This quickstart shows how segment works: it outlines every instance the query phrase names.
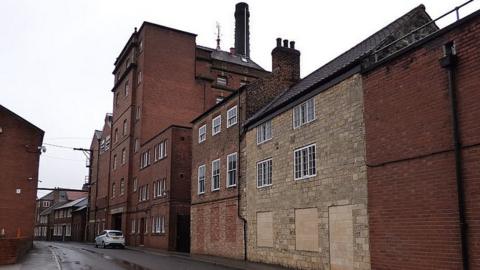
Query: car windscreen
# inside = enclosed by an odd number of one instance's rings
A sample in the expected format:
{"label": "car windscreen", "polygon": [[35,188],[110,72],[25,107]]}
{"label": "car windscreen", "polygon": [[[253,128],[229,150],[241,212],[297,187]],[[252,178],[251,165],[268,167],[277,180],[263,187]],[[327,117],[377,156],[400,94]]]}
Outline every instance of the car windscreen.
{"label": "car windscreen", "polygon": [[122,236],[122,232],[109,232],[107,233],[111,236]]}

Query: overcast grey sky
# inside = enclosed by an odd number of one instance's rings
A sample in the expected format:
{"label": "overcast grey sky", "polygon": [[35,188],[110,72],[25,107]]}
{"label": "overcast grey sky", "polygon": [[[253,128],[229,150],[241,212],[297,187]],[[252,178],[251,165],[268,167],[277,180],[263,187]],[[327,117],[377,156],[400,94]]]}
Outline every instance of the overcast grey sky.
{"label": "overcast grey sky", "polygon": [[[222,49],[226,50],[233,46],[234,26],[234,5],[240,1],[226,0],[127,1],[115,0],[106,1],[98,0],[30,0],[0,0],[0,58],[4,62],[0,67],[0,103],[25,118],[45,131],[44,143],[67,146],[88,148],[94,130],[102,128],[104,115],[112,109],[113,63],[135,27],[139,27],[144,20],[198,34],[196,44],[215,47],[215,25],[218,20],[222,28]],[[423,3],[431,16],[435,18],[467,0],[412,0],[390,1],[382,0],[284,1],[246,0],[250,7],[251,58],[270,71],[271,61],[270,53],[275,44],[275,38],[280,37],[296,41],[296,46],[301,52],[301,73],[303,77],[418,5]],[[47,152],[41,156],[39,186],[81,188],[87,171],[83,154],[72,150],[47,145]],[[480,9],[478,0],[461,14]],[[452,22],[453,16],[441,23]]]}

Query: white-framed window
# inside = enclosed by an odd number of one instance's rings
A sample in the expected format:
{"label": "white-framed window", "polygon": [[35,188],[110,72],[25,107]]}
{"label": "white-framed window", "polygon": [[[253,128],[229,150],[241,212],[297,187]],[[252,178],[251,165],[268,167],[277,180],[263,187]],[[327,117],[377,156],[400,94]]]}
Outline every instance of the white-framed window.
{"label": "white-framed window", "polygon": [[122,164],[125,164],[126,162],[126,150],[124,147],[122,150]]}
{"label": "white-framed window", "polygon": [[245,80],[241,80],[240,83],[240,87],[248,84],[249,82]]}
{"label": "white-framed window", "polygon": [[110,146],[111,138],[109,134],[105,139],[105,151],[109,150]]}
{"label": "white-framed window", "polygon": [[134,219],[132,219],[131,224],[131,234],[135,234],[136,230],[136,220]]}
{"label": "white-framed window", "polygon": [[138,151],[140,147],[139,140],[140,139],[136,138],[134,144],[134,151],[135,153],[138,152]]}
{"label": "white-framed window", "polygon": [[50,201],[43,201],[42,204],[43,207],[49,207],[50,205]]}
{"label": "white-framed window", "polygon": [[139,188],[139,202],[147,201],[149,198],[148,188],[148,184],[140,187]]}
{"label": "white-framed window", "polygon": [[227,156],[227,187],[231,187],[236,186],[237,178],[237,153],[232,153]]}
{"label": "white-framed window", "polygon": [[213,119],[212,122],[212,136],[216,135],[216,134],[220,133],[221,129],[221,115],[219,115]]}
{"label": "white-framed window", "polygon": [[141,107],[139,106],[136,107],[135,120],[139,121],[137,120],[140,120],[141,116]]}
{"label": "white-framed window", "polygon": [[134,178],[133,179],[133,192],[136,192],[138,187],[138,181],[136,177]]}
{"label": "white-framed window", "polygon": [[217,85],[227,86],[226,85],[228,84],[228,80],[227,77],[223,76],[218,76],[216,81]]}
{"label": "white-framed window", "polygon": [[125,183],[124,178],[121,178],[120,183],[120,195],[124,195],[125,189]]}
{"label": "white-framed window", "polygon": [[140,161],[140,167],[141,169],[146,167],[150,165],[151,161],[150,156],[151,158],[150,151],[149,149],[141,154]]}
{"label": "white-framed window", "polygon": [[160,216],[152,219],[152,233],[165,233],[165,216]]}
{"label": "white-framed window", "polygon": [[202,194],[205,193],[205,178],[206,166],[204,165],[202,165],[198,167],[198,194]]}
{"label": "white-framed window", "polygon": [[113,169],[114,171],[117,167],[117,157],[116,153],[113,157]]}
{"label": "white-framed window", "polygon": [[66,217],[72,217],[72,210],[73,209],[69,208],[66,213]]}
{"label": "white-framed window", "polygon": [[128,130],[127,119],[124,119],[123,124],[123,130],[122,128],[123,135],[127,135]]}
{"label": "white-framed window", "polygon": [[124,92],[125,96],[128,96],[129,92],[129,81],[127,80],[125,84]]}
{"label": "white-framed window", "polygon": [[293,122],[294,128],[297,128],[301,126],[314,120],[315,120],[315,105],[314,98],[312,98],[293,108]]}
{"label": "white-framed window", "polygon": [[237,106],[235,106],[231,108],[227,111],[227,128],[228,128],[237,124],[237,118],[238,120],[237,111]]}
{"label": "white-framed window", "polygon": [[71,236],[71,225],[70,224],[66,224],[65,236]]}
{"label": "white-framed window", "polygon": [[163,140],[160,144],[157,145],[157,151],[156,155],[158,159],[162,159],[166,157],[167,155],[167,140]]}
{"label": "white-framed window", "polygon": [[224,99],[224,97],[217,97],[216,100],[216,104],[217,104],[223,101]]}
{"label": "white-framed window", "polygon": [[211,186],[212,191],[219,190],[220,188],[220,159],[219,159],[212,161],[212,179],[211,177],[212,188]]}
{"label": "white-framed window", "polygon": [[154,182],[154,197],[162,197],[166,195],[166,179],[164,178],[159,180],[158,180]]}
{"label": "white-framed window", "polygon": [[316,145],[312,144],[298,149],[294,151],[294,176],[295,180],[297,180],[311,177],[316,175]]}
{"label": "white-framed window", "polygon": [[207,124],[203,125],[198,129],[198,142],[200,143],[206,140],[206,125]]}
{"label": "white-framed window", "polygon": [[257,144],[260,144],[269,140],[272,138],[272,124],[271,120],[270,120],[256,127],[257,135]]}
{"label": "white-framed window", "polygon": [[116,195],[116,192],[115,183],[112,183],[112,197],[113,199]]}
{"label": "white-framed window", "polygon": [[264,160],[257,163],[257,186],[258,188],[272,185],[272,159],[266,159],[268,160]]}

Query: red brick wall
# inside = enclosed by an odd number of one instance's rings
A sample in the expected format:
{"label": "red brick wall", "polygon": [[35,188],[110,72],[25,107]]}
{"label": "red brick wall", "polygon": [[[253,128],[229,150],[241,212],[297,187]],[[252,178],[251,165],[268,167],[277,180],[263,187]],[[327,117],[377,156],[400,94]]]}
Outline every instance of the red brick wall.
{"label": "red brick wall", "polygon": [[[0,230],[5,229],[5,237],[10,238],[19,236],[33,239],[33,232],[35,221],[36,197],[37,191],[39,158],[40,154],[38,147],[42,145],[43,136],[44,132],[35,127],[10,111],[0,105],[0,125],[1,129],[0,138],[0,181],[1,185],[0,192]],[[16,189],[20,189],[21,193],[17,194]]]}
{"label": "red brick wall", "polygon": [[464,187],[466,191],[466,216],[469,227],[468,237],[471,269],[480,269],[480,220],[479,201],[480,177],[479,173],[480,147],[480,103],[480,64],[478,50],[480,46],[480,20],[478,15],[474,18],[444,33],[422,45],[384,64],[364,76],[366,137],[368,173],[370,241],[372,269],[462,269],[459,222],[450,108],[446,70],[440,66],[439,59],[443,57],[443,44],[453,40],[456,45],[458,56],[458,74],[457,78],[459,117],[463,151]]}
{"label": "red brick wall", "polygon": [[23,255],[25,255],[32,246],[31,238],[11,238],[7,239],[0,239],[0,265],[9,264],[13,264],[17,262]]}

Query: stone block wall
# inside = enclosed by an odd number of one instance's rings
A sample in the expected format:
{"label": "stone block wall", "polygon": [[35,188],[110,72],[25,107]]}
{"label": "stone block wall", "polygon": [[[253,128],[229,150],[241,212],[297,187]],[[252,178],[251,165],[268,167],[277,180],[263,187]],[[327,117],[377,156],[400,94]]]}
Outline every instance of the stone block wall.
{"label": "stone block wall", "polygon": [[[246,135],[246,191],[248,232],[247,236],[249,260],[274,264],[301,269],[370,269],[368,232],[367,197],[367,186],[365,157],[362,81],[360,75],[355,75],[314,96],[316,116],[315,120],[294,130],[292,122],[292,109],[272,118],[272,139],[257,146],[256,129],[249,130]],[[301,180],[294,180],[294,150],[311,144],[316,144],[316,176]],[[257,162],[268,158],[272,158],[272,185],[257,189]],[[341,209],[342,215],[338,215],[335,209]]]}

